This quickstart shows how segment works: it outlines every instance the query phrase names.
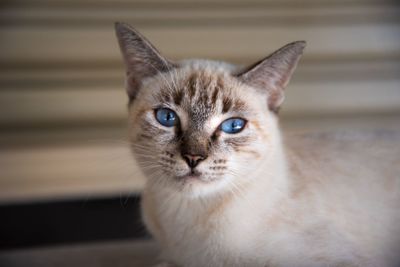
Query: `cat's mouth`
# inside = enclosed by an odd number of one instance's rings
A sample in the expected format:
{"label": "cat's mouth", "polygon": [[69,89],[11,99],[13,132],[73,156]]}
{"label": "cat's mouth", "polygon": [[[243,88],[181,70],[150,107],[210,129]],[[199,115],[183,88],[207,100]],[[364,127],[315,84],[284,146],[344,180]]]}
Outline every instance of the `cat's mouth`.
{"label": "cat's mouth", "polygon": [[176,177],[180,180],[201,180],[202,174],[201,172],[195,169],[191,169],[186,174]]}

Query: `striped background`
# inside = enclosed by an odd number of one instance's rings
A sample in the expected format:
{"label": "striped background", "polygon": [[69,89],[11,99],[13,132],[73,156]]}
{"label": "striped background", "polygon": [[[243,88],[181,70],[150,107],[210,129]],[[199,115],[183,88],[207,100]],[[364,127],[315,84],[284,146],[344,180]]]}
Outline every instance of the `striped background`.
{"label": "striped background", "polygon": [[298,1],[292,0],[212,1],[190,0],[115,0],[3,0],[0,4],[0,196],[1,202],[81,196],[125,194],[139,190],[144,183],[131,159],[125,142],[126,98],[123,86],[123,67],[113,29],[114,21],[128,22],[144,34],[167,56],[176,60],[186,58],[212,58],[243,64],[251,63],[287,43],[296,40],[306,40],[308,44],[305,55],[288,89],[282,115],[283,127],[289,130],[339,129],[356,128],[397,128],[400,122],[400,7],[395,1],[365,0],[312,0]]}

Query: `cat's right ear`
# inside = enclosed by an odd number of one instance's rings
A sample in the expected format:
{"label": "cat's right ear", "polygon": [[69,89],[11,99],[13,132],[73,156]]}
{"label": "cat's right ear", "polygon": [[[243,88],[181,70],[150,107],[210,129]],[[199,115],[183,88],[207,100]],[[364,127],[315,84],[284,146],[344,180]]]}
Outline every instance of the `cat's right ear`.
{"label": "cat's right ear", "polygon": [[127,92],[131,102],[136,96],[138,91],[141,86],[143,79],[153,76],[160,72],[167,72],[176,66],[174,64],[162,56],[154,46],[142,35],[136,30],[127,24],[118,22],[115,25],[116,34],[126,67],[127,75]]}

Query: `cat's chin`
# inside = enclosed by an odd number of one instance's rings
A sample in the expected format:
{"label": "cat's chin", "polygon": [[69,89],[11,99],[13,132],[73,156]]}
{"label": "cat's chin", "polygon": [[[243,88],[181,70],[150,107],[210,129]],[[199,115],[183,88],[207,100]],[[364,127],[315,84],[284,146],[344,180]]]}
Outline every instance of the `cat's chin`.
{"label": "cat's chin", "polygon": [[186,175],[175,178],[176,183],[172,186],[183,196],[190,198],[195,198],[209,196],[220,193],[220,191],[226,189],[226,183],[225,177],[220,177],[213,179],[211,179],[200,173],[197,174],[189,173]]}
{"label": "cat's chin", "polygon": [[196,170],[192,170],[194,171],[189,171],[186,173],[182,175],[176,177],[176,179],[178,182],[185,183],[194,183],[198,182],[203,183],[207,183],[211,182],[210,180],[206,180],[203,174],[200,172]]}
{"label": "cat's chin", "polygon": [[217,176],[212,175],[208,172],[202,169],[190,170],[191,169],[181,170],[175,173],[165,171],[163,176],[155,176],[151,173],[147,173],[149,179],[147,185],[148,186],[159,192],[172,193],[176,196],[179,196],[191,199],[201,197],[206,197],[221,193],[230,189],[230,186],[234,177],[225,174]]}

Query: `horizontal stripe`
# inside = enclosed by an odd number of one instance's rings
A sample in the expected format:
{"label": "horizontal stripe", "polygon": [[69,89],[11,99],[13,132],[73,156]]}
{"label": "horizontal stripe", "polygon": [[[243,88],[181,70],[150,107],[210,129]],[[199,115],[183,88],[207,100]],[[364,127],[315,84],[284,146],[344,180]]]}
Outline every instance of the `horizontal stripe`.
{"label": "horizontal stripe", "polygon": [[[244,58],[257,58],[265,56],[285,44],[295,40],[306,40],[308,44],[304,57],[332,57],[361,56],[369,54],[387,56],[392,54],[399,55],[400,29],[397,24],[377,25],[352,25],[327,27],[315,24],[309,27],[262,26],[252,27],[237,27],[229,28],[219,27],[193,29],[186,29],[172,28],[168,30],[140,28],[144,35],[156,45],[168,57],[173,59],[194,58],[209,58],[218,59],[231,58],[239,55]],[[0,28],[0,34],[2,38],[0,44],[0,62],[44,62],[72,62],[115,61],[121,59],[112,24],[105,30],[74,30],[11,28]]]}
{"label": "horizontal stripe", "polygon": [[[0,91],[0,122],[3,127],[10,127],[23,124],[44,123],[66,124],[83,122],[90,123],[95,123],[99,121],[122,120],[128,115],[126,105],[127,97],[123,88],[96,87],[96,90],[88,88],[74,86],[71,90],[67,88],[50,90],[22,90],[12,89]],[[400,92],[399,88],[400,80],[396,79],[368,80],[345,80],[339,81],[319,80],[303,82],[296,82],[296,76],[293,82],[286,91],[286,101],[283,107],[283,113],[288,115],[295,114],[307,114],[311,112],[317,112],[325,114],[334,114],[342,112],[378,112],[387,111],[398,112],[400,108]]]}
{"label": "horizontal stripe", "polygon": [[238,16],[231,14],[225,18],[217,13],[215,17],[205,16],[199,16],[181,17],[171,14],[170,17],[166,16],[159,17],[157,14],[142,18],[138,17],[133,14],[125,15],[114,15],[109,18],[91,18],[85,14],[80,17],[75,14],[66,14],[59,17],[46,17],[40,14],[36,17],[28,16],[23,16],[4,10],[0,17],[1,27],[15,27],[63,29],[102,28],[108,27],[116,21],[125,21],[137,27],[162,28],[167,30],[172,27],[179,28],[197,28],[201,27],[206,28],[221,26],[225,27],[260,26],[284,25],[289,26],[305,26],[317,24],[326,26],[333,25],[352,25],[368,23],[383,24],[398,23],[400,20],[398,10],[387,10],[370,14],[322,14],[315,15],[307,14],[301,14],[281,16],[277,15],[258,15],[250,13],[248,16]]}
{"label": "horizontal stripe", "polygon": [[[125,71],[122,64],[98,66],[94,61],[93,64],[80,66],[78,65],[70,68],[67,66],[58,68],[52,65],[32,66],[25,66],[9,68],[3,66],[4,69],[0,68],[0,87],[2,91],[13,90],[61,90],[65,89],[72,90],[80,90],[83,88],[98,90],[105,88],[120,90],[124,88]],[[302,59],[299,67],[295,72],[295,82],[320,81],[366,80],[375,80],[396,79],[400,70],[400,57],[397,61],[395,57],[388,60],[375,58],[369,59],[351,59],[347,58],[331,60],[317,61]],[[255,60],[247,59],[249,65]]]}
{"label": "horizontal stripe", "polygon": [[39,199],[44,196],[48,198],[60,196],[84,196],[88,194],[103,195],[118,194],[136,194],[143,186],[144,180],[132,158],[128,145],[121,141],[115,140],[98,140],[94,138],[84,143],[61,146],[45,146],[32,148],[4,149],[0,152],[0,168],[2,172],[0,182],[1,193],[0,202],[15,201],[22,201],[28,199]]}
{"label": "horizontal stripe", "polygon": [[300,3],[295,0],[251,0],[244,2],[240,0],[159,0],[116,0],[112,1],[108,0],[100,0],[96,1],[90,0],[14,0],[10,1],[5,1],[4,5],[11,6],[35,7],[40,6],[60,7],[64,8],[77,7],[89,8],[94,6],[94,2],[96,6],[105,7],[126,7],[157,8],[163,7],[180,8],[191,7],[226,8],[228,2],[230,7],[236,7],[240,8],[252,6],[285,7],[292,8],[308,6],[312,5],[317,6],[327,6],[332,7],[339,6],[360,5],[358,6],[373,5],[377,6],[386,5],[391,5],[396,4],[392,1],[368,0],[305,0]]}

